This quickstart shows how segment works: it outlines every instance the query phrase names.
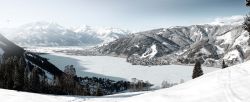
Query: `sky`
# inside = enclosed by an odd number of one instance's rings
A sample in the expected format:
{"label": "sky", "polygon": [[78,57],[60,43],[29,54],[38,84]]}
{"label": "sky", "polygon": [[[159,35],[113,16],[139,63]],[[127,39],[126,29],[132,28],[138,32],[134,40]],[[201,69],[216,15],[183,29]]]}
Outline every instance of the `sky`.
{"label": "sky", "polygon": [[0,0],[0,27],[16,27],[24,24],[33,22],[42,21],[57,23],[66,27],[81,26],[87,25],[91,26],[100,27],[107,27],[120,28],[135,31],[150,30],[150,29],[175,26],[182,26],[196,24],[200,24],[210,22],[216,18],[223,17],[227,17],[235,15],[244,15],[250,12],[250,8],[245,7],[244,2],[246,0]]}

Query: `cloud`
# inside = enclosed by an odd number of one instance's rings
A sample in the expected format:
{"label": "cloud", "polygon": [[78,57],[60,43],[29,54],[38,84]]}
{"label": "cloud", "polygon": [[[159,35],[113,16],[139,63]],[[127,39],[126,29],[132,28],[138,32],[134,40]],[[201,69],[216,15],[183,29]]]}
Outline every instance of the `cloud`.
{"label": "cloud", "polygon": [[236,16],[227,17],[223,17],[217,18],[212,22],[209,24],[214,25],[241,25],[242,24],[244,20],[244,16],[240,15],[234,15]]}

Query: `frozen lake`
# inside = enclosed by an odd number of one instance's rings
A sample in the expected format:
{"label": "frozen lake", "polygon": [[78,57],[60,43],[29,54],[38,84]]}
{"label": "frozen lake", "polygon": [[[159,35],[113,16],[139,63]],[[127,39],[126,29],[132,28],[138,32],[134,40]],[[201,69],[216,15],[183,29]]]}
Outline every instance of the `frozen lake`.
{"label": "frozen lake", "polygon": [[[156,86],[161,86],[162,81],[165,80],[169,82],[179,83],[181,79],[187,81],[191,79],[193,68],[193,66],[173,65],[151,66],[152,67],[137,65],[133,65],[129,63],[127,63],[125,58],[112,57],[108,56],[79,56],[60,54],[47,54],[41,56],[48,58],[50,62],[54,64],[62,70],[64,70],[64,66],[69,65],[74,65],[76,68],[78,77],[79,76],[90,76],[90,77],[94,76],[98,77],[109,78],[115,80],[129,80],[129,82],[132,78],[136,78],[141,80],[148,81]],[[208,73],[220,69],[218,68],[206,67],[202,67],[204,73]]]}

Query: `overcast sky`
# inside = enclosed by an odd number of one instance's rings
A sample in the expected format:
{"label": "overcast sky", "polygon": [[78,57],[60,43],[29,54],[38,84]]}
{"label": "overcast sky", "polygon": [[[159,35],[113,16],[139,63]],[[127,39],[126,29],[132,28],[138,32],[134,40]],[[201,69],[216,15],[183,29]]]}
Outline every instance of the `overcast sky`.
{"label": "overcast sky", "polygon": [[250,9],[244,6],[244,0],[0,0],[0,27],[9,27],[18,26],[23,24],[32,22],[41,21],[55,22],[62,25],[67,27],[74,26],[87,25],[99,27],[112,27],[138,31],[143,30],[156,28],[173,26],[182,25],[187,25],[198,24],[212,21],[214,19],[220,17],[224,17],[236,15],[245,15]]}

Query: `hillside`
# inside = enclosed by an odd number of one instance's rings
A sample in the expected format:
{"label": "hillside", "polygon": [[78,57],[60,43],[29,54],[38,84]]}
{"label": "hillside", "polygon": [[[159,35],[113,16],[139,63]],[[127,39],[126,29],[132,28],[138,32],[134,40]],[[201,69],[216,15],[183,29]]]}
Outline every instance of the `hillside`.
{"label": "hillside", "polygon": [[[130,88],[130,82],[121,80],[111,80],[107,78],[89,77],[85,75],[78,77],[76,73],[78,73],[74,67],[73,63],[69,63],[61,67],[60,69],[50,62],[49,59],[41,57],[40,55],[30,52],[26,51],[22,48],[16,45],[4,37],[5,36],[0,35],[0,88],[15,90],[32,92],[39,93],[62,95],[78,95],[99,96],[112,94],[127,90]],[[140,82],[143,84],[142,88],[146,87],[150,87],[151,85],[150,83]]]}
{"label": "hillside", "polygon": [[137,65],[150,65],[173,64],[193,64],[195,59],[201,60],[204,65],[209,66],[220,66],[221,61],[225,60],[227,64],[232,65],[244,62],[246,60],[248,60],[249,51],[248,42],[249,36],[247,31],[245,31],[241,25],[211,25],[205,24],[207,25],[177,26],[179,27],[164,28],[146,31],[133,34],[127,36],[114,41],[110,43],[99,48],[100,52],[107,55],[126,57],[128,62]]}

